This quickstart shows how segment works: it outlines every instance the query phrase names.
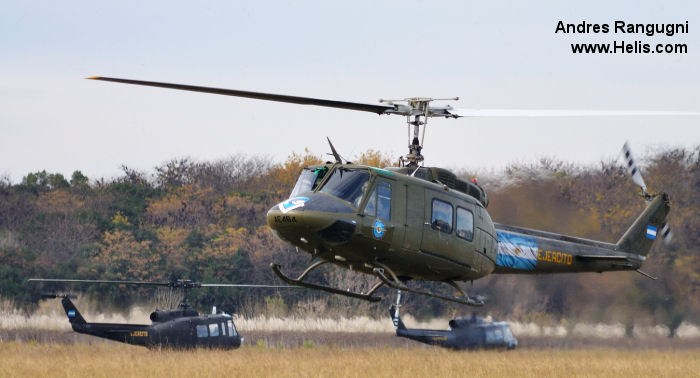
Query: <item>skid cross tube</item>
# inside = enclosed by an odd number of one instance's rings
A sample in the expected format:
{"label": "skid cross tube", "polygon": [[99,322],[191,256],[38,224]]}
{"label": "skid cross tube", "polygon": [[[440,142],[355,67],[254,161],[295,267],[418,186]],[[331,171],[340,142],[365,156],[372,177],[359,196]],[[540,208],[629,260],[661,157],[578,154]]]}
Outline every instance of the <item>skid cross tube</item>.
{"label": "skid cross tube", "polygon": [[[410,288],[398,279],[393,280],[387,277],[384,272],[386,269],[392,277],[396,278],[395,274],[388,268],[384,267],[385,268],[374,268],[373,273],[387,286],[400,291],[405,291],[421,295],[430,296],[436,298],[454,302],[471,306],[479,307],[484,305],[484,301],[477,297],[472,297],[465,295],[461,297],[436,293],[429,291]],[[460,292],[464,294],[464,291],[457,287]],[[451,286],[453,284],[448,282]]]}
{"label": "skid cross tube", "polygon": [[377,282],[367,293],[359,293],[332,287],[305,282],[303,282],[303,278],[316,268],[328,262],[326,261],[318,261],[310,266],[296,279],[292,279],[283,274],[280,269],[282,267],[278,264],[271,263],[270,266],[274,273],[287,284],[294,286],[298,286],[332,293],[365,300],[372,302],[377,302],[382,299],[371,295],[385,283],[381,281]]}

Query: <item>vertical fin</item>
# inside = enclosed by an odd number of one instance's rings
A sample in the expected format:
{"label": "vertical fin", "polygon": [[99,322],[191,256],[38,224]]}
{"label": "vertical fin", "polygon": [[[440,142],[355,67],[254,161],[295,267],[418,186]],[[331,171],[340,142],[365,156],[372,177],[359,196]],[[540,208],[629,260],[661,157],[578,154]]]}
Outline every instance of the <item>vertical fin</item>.
{"label": "vertical fin", "polygon": [[666,218],[670,209],[669,202],[669,198],[666,193],[662,193],[654,197],[654,198],[620,239],[617,243],[617,249],[624,252],[634,253],[644,256],[648,253],[657,237],[665,237],[664,233],[668,233],[665,223]]}
{"label": "vertical fin", "polygon": [[392,321],[395,327],[399,330],[405,330],[406,328],[399,315],[398,314],[398,310],[396,306],[392,305],[390,309],[390,314],[392,318]]}
{"label": "vertical fin", "polygon": [[71,324],[75,323],[76,324],[86,324],[85,320],[72,302],[68,296],[67,296],[62,299],[62,304],[66,313]]}

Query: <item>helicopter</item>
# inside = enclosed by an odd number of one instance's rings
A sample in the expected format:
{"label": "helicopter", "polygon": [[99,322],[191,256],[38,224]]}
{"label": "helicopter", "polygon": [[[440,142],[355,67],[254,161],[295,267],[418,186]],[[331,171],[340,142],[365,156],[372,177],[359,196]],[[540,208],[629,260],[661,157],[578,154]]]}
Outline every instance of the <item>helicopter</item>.
{"label": "helicopter", "polygon": [[200,283],[182,279],[165,282],[55,279],[31,278],[28,282],[83,283],[139,285],[161,286],[184,291],[183,300],[176,309],[161,310],[157,309],[150,314],[151,325],[137,324],[96,323],[87,322],[71,300],[76,296],[67,294],[47,293],[42,294],[42,299],[61,298],[61,302],[72,328],[75,332],[148,348],[162,348],[183,349],[196,347],[222,349],[235,349],[243,345],[244,337],[238,333],[231,315],[224,313],[217,313],[215,306],[210,314],[201,314],[190,308],[186,301],[188,291],[194,288],[211,287],[246,287],[271,288],[290,287],[275,285],[211,284]]}
{"label": "helicopter", "polygon": [[[288,199],[271,207],[267,214],[267,224],[278,238],[312,256],[309,265],[296,279],[284,274],[280,265],[271,262],[270,267],[277,276],[289,285],[304,287],[374,302],[382,300],[375,293],[381,286],[472,306],[484,306],[484,296],[468,294],[459,283],[473,281],[491,274],[527,274],[626,271],[635,271],[653,279],[640,269],[657,236],[670,241],[671,232],[666,221],[671,206],[668,193],[649,193],[627,144],[623,148],[626,165],[633,180],[640,188],[646,207],[615,244],[493,222],[487,210],[489,202],[487,192],[475,181],[463,180],[447,169],[425,166],[422,150],[428,120],[435,117],[452,118],[483,116],[571,116],[696,115],[700,113],[667,111],[593,111],[553,110],[549,111],[456,109],[450,105],[436,106],[431,104],[436,101],[458,100],[458,98],[408,98],[400,100],[379,100],[380,104],[357,103],[305,97],[177,84],[95,76],[87,79],[217,94],[272,101],[337,108],[405,117],[408,130],[408,154],[400,158],[398,167],[374,167],[355,164],[343,159],[328,138],[334,161],[303,168]],[[306,279],[311,272],[326,264],[373,276],[377,280],[367,291],[356,291],[314,283]],[[408,285],[410,281],[431,281],[445,284],[454,289],[453,295]]]}
{"label": "helicopter", "polygon": [[499,349],[515,349],[518,343],[507,322],[490,322],[473,314],[471,318],[459,317],[449,320],[449,328],[445,330],[419,329],[408,329],[401,319],[397,307],[392,305],[389,312],[396,330],[397,336],[428,344],[456,350]]}
{"label": "helicopter", "polygon": [[402,294],[400,289],[397,293],[396,303],[390,307],[389,312],[397,337],[401,337],[427,344],[457,350],[496,349],[515,349],[518,343],[508,323],[503,321],[496,322],[477,317],[474,311],[471,317],[457,317],[449,321],[449,326],[447,330],[420,329],[411,329],[407,328],[400,317],[401,299]]}

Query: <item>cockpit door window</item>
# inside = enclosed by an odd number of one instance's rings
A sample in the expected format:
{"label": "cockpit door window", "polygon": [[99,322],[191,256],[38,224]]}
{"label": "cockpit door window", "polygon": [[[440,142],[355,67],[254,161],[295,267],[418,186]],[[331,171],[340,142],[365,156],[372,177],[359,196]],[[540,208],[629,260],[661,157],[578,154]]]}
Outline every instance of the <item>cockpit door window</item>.
{"label": "cockpit door window", "polygon": [[208,333],[207,326],[205,325],[197,325],[196,328],[197,337],[200,338],[204,337],[208,337]]}
{"label": "cockpit door window", "polygon": [[369,196],[364,213],[371,217],[376,217],[382,220],[388,221],[391,220],[391,184],[384,181],[380,181]]}
{"label": "cockpit door window", "polygon": [[211,337],[219,336],[219,329],[218,324],[214,323],[213,324],[209,324],[209,333]]}
{"label": "cockpit door window", "polygon": [[486,330],[486,343],[490,344],[501,343],[504,341],[503,331],[499,328],[497,327],[493,327]]}
{"label": "cockpit door window", "polygon": [[376,217],[377,213],[377,192],[376,188],[375,188],[368,198],[364,213],[369,216],[372,217]]}
{"label": "cockpit door window", "polygon": [[382,181],[377,186],[377,217],[383,220],[387,220],[387,221],[391,219],[391,187],[390,183]]}
{"label": "cockpit door window", "polygon": [[474,221],[472,212],[461,207],[457,207],[456,235],[460,238],[470,241],[474,240],[473,239],[474,229]]}
{"label": "cockpit door window", "polygon": [[437,199],[433,199],[432,204],[431,226],[432,228],[444,233],[451,233],[453,226],[453,208],[451,204],[447,202]]}

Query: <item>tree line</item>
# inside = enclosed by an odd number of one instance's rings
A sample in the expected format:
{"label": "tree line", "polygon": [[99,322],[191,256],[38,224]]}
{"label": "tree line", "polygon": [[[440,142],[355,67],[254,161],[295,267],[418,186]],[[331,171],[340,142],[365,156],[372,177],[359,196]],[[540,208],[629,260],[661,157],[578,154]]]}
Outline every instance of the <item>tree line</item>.
{"label": "tree line", "polygon": [[[44,171],[29,173],[18,184],[0,178],[0,296],[12,299],[20,305],[31,307],[43,288],[25,283],[29,277],[60,277],[64,278],[155,281],[184,278],[205,282],[269,284],[278,281],[269,268],[270,261],[280,263],[289,271],[302,271],[309,259],[275,238],[266,226],[265,215],[268,209],[288,196],[302,167],[320,162],[322,157],[307,150],[280,163],[258,156],[234,156],[213,162],[197,162],[190,158],[172,159],[146,173],[123,166],[121,175],[113,179],[89,178],[77,170],[69,177]],[[482,312],[512,319],[557,322],[566,319],[625,323],[631,333],[635,325],[665,323],[673,333],[683,321],[700,322],[700,217],[700,148],[664,150],[643,158],[642,169],[649,188],[669,192],[673,204],[669,220],[675,239],[667,246],[658,241],[643,268],[659,278],[656,282],[632,272],[619,273],[523,276],[491,276],[473,283],[469,291],[487,295],[487,305]],[[480,177],[480,182],[490,195],[489,211],[494,221],[588,238],[615,242],[645,206],[619,162],[604,162],[592,167],[581,167],[545,158],[537,163],[512,165],[501,172]],[[373,304],[306,290],[271,290],[217,289],[192,292],[188,301],[201,307],[215,304],[227,311],[253,315],[260,311],[282,315],[336,314],[385,316],[387,303]],[[82,291],[116,308],[154,296],[151,289],[94,286],[63,288]],[[472,309],[442,301],[413,295],[404,300],[411,313],[420,317],[464,315]],[[315,273],[312,279],[344,287],[368,285],[373,279],[335,268]],[[390,166],[397,160],[372,149],[356,157],[355,162],[376,166]],[[458,175],[469,179],[479,172],[457,171]],[[394,294],[384,288],[380,293],[390,298]]]}

